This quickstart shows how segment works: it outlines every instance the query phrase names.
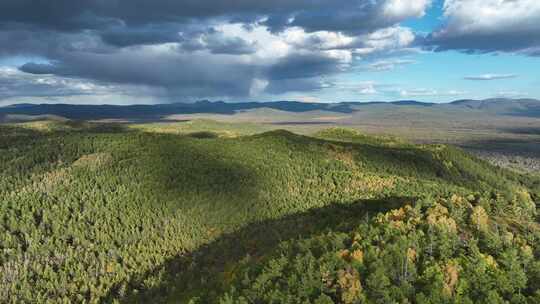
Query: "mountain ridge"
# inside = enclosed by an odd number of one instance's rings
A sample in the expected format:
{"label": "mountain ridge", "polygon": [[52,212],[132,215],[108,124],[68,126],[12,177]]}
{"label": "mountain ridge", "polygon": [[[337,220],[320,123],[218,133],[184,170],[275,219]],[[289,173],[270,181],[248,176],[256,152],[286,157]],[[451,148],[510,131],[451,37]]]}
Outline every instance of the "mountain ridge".
{"label": "mountain ridge", "polygon": [[[534,117],[540,117],[540,100],[532,99],[499,99],[471,100],[467,99],[444,103],[419,102],[414,100],[400,100],[388,102],[373,101],[369,102],[310,103],[295,101],[247,102],[231,102],[202,100],[194,103],[176,103],[145,105],[112,105],[108,104],[96,105],[54,104],[35,104],[23,103],[0,107],[0,122],[29,119],[33,116],[48,115],[60,116],[69,119],[81,120],[112,119],[160,120],[169,115],[182,114],[235,114],[239,112],[267,108],[295,113],[315,111],[321,111],[334,112],[343,114],[369,110],[370,107],[411,107],[440,109],[475,110],[489,112],[489,114]],[[29,116],[31,117],[17,117],[17,115]]]}

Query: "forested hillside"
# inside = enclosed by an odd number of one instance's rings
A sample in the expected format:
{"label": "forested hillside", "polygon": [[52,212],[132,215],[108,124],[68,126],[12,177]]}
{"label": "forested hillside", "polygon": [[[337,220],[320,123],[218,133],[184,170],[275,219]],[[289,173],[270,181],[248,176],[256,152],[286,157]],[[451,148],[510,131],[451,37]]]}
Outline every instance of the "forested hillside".
{"label": "forested hillside", "polygon": [[459,303],[538,303],[540,299],[540,235],[536,203],[540,195],[540,179],[497,168],[454,147],[443,145],[414,145],[392,137],[370,137],[345,129],[328,129],[307,137],[280,130],[248,135],[226,125],[213,124],[210,129],[195,125],[173,129],[69,122],[71,121],[0,125],[0,303],[74,302],[157,303]]}

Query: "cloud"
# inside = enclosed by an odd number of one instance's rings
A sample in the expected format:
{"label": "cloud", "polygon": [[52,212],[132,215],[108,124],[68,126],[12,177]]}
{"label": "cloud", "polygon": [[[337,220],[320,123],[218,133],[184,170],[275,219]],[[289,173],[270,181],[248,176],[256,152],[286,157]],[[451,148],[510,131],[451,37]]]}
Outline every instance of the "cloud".
{"label": "cloud", "polygon": [[415,40],[415,35],[411,29],[399,26],[390,27],[379,29],[369,33],[356,36],[352,36],[339,32],[320,31],[313,33],[307,33],[303,28],[294,27],[286,30],[280,35],[286,43],[292,46],[296,49],[315,50],[323,51],[328,50],[347,50],[356,55],[363,57],[375,54],[387,54],[406,49],[412,46]]}
{"label": "cloud", "polygon": [[51,64],[47,64],[30,62],[21,66],[19,69],[24,72],[32,74],[38,74],[36,75],[43,74],[52,74],[56,72],[58,68]]}
{"label": "cloud", "polygon": [[362,36],[358,37],[353,45],[355,48],[355,53],[362,56],[371,55],[380,52],[391,52],[410,47],[415,40],[415,36],[411,29],[399,26],[384,28]]}
{"label": "cloud", "polygon": [[374,82],[368,81],[369,82],[364,82],[359,84],[358,93],[362,95],[375,95],[379,93],[376,88],[376,84]]}
{"label": "cloud", "polygon": [[121,47],[125,47],[137,45],[158,44],[172,42],[180,42],[182,38],[180,30],[177,26],[169,26],[165,24],[160,24],[154,26],[139,28],[118,27],[102,31],[100,34],[101,39],[106,43],[113,46]]}
{"label": "cloud", "polygon": [[423,88],[419,88],[417,89],[403,89],[399,91],[399,95],[402,97],[410,97],[429,96],[438,96],[439,94],[437,90]]}
{"label": "cloud", "polygon": [[329,54],[313,53],[309,53],[307,54],[292,54],[281,59],[275,64],[270,67],[268,71],[269,78],[274,79],[284,79],[307,78],[321,76],[328,74],[336,73],[340,71],[340,63],[345,64],[347,59],[341,60],[343,59]]}
{"label": "cloud", "polygon": [[296,96],[291,99],[301,102],[310,103],[318,103],[322,101],[319,98],[311,96]]}
{"label": "cloud", "polygon": [[185,39],[181,44],[181,48],[188,51],[208,50],[213,54],[227,54],[236,55],[251,54],[257,52],[257,46],[255,42],[249,42],[238,36],[232,36],[220,31],[213,29],[198,35]]}
{"label": "cloud", "polygon": [[264,91],[270,94],[281,94],[289,92],[312,92],[317,91],[334,86],[332,84],[315,77],[313,78],[284,79],[271,80]]}
{"label": "cloud", "polygon": [[484,81],[507,79],[515,78],[518,76],[514,74],[482,74],[484,75],[468,76],[467,76],[463,78],[467,80]]}
{"label": "cloud", "polygon": [[369,95],[386,96],[394,98],[397,94],[398,96],[400,90],[399,85],[390,83],[383,83],[371,80],[355,82],[334,82],[332,86],[341,91],[346,91],[353,95]]}
{"label": "cloud", "polygon": [[[381,28],[390,27],[406,19],[422,17],[431,3],[431,0],[397,0],[375,1],[329,1],[335,5],[327,9],[313,10],[304,10],[297,13],[293,13],[290,19],[286,20],[288,26],[297,26],[304,29],[308,32],[329,31],[337,31],[349,34],[356,35],[368,33]],[[284,24],[279,24],[278,29],[284,26]]]}
{"label": "cloud", "polygon": [[99,29],[113,25],[145,25],[163,22],[188,22],[195,19],[204,20],[217,18],[245,22],[263,20],[272,30],[293,26],[299,26],[310,32],[325,30],[355,33],[371,31],[375,29],[391,26],[409,18],[422,17],[431,0],[337,0],[333,1],[319,0],[262,0],[258,1],[246,0],[231,1],[225,0],[200,0],[196,1],[186,0],[173,1],[165,0],[126,0],[104,1],[85,0],[77,1],[66,0],[48,1],[18,0],[3,0],[0,4],[0,19],[5,23],[21,23],[43,28],[67,31],[86,29]]}
{"label": "cloud", "polygon": [[540,44],[540,1],[534,0],[445,0],[444,9],[445,25],[428,36],[424,43],[437,51],[456,50],[472,53],[503,52],[514,52],[534,56],[539,54]]}
{"label": "cloud", "polygon": [[405,59],[388,59],[386,60],[379,60],[367,65],[366,69],[373,71],[389,71],[399,67],[414,64],[417,62],[415,60]]}
{"label": "cloud", "polygon": [[[95,41],[91,39],[84,40],[74,48],[71,39],[64,40],[52,50],[47,50],[48,55],[53,59],[54,64],[28,62],[20,67],[21,71],[32,74],[50,74],[62,77],[82,78],[90,80],[115,84],[152,86],[169,92],[169,98],[188,97],[192,99],[217,96],[238,97],[251,96],[256,92],[284,93],[288,91],[311,91],[324,88],[319,78],[339,72],[346,68],[352,59],[350,52],[345,50],[307,51],[296,51],[281,40],[279,36],[272,35],[259,28],[246,35],[240,30],[241,26],[230,26],[218,31],[213,31],[204,35],[200,46],[189,48],[180,43],[174,43],[117,48],[102,52],[84,52],[84,41]],[[268,44],[260,45],[255,42],[258,35],[268,40]],[[244,35],[248,40],[235,39]]]}
{"label": "cloud", "polygon": [[55,77],[49,75],[37,75],[25,73],[13,68],[0,68],[0,100],[17,97],[58,97],[78,95],[101,95],[109,93],[116,88],[110,86],[89,81]]}
{"label": "cloud", "polygon": [[431,97],[452,96],[458,96],[467,94],[467,92],[463,91],[456,90],[440,91],[435,89],[419,88],[416,88],[412,89],[403,89],[399,90],[399,95],[406,98],[413,97]]}
{"label": "cloud", "polygon": [[313,33],[308,33],[303,29],[298,27],[294,27],[283,32],[284,41],[289,44],[297,48],[325,50],[336,49],[351,48],[355,41],[354,37],[338,32],[321,31]]}
{"label": "cloud", "polygon": [[52,32],[48,30],[32,30],[23,28],[19,29],[2,29],[0,24],[0,57],[19,56],[33,56],[54,59],[59,53],[76,52],[101,53],[108,53],[113,52],[117,49],[103,43],[99,36],[93,33],[63,32]]}
{"label": "cloud", "polygon": [[454,90],[450,90],[446,92],[441,95],[450,96],[459,96],[468,94],[468,92],[466,91]]}
{"label": "cloud", "polygon": [[[422,17],[432,0],[270,0],[253,1],[249,0],[227,1],[223,0],[175,1],[163,0],[67,1],[2,0],[0,4],[0,58],[19,56],[39,59],[29,60],[19,68],[17,79],[23,82],[32,77],[42,76],[53,79],[109,85],[113,87],[139,87],[150,88],[143,92],[174,100],[220,97],[228,98],[292,92],[309,92],[332,87],[331,83],[324,79],[349,70],[355,63],[355,58],[390,54],[411,47],[415,39],[413,31],[398,24],[404,20]],[[10,91],[0,98],[14,94],[12,85]],[[64,89],[76,95],[82,91]],[[395,61],[394,66],[406,64]],[[43,92],[52,92],[50,88]]]}
{"label": "cloud", "polygon": [[361,95],[382,97],[390,99],[407,98],[415,99],[425,97],[432,97],[436,98],[443,97],[456,97],[469,94],[469,92],[461,90],[451,89],[416,88],[406,88],[403,84],[395,83],[387,83],[371,80],[355,82],[337,82],[333,83],[334,87],[339,90],[349,92],[353,95]]}
{"label": "cloud", "polygon": [[431,5],[431,0],[404,1],[402,0],[389,0],[384,3],[383,8],[383,12],[385,16],[392,18],[404,19],[407,18],[419,18],[424,16],[426,8]]}

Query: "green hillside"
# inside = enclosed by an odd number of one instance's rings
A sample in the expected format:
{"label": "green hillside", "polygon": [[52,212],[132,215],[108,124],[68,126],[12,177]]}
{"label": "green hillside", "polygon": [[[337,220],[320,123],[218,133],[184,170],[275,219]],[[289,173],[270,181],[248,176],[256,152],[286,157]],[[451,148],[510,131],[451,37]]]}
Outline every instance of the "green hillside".
{"label": "green hillside", "polygon": [[135,303],[389,303],[499,302],[536,303],[540,300],[539,230],[535,204],[540,194],[540,181],[535,178],[496,168],[456,148],[443,145],[415,145],[390,137],[370,137],[345,129],[330,129],[308,136],[251,125],[247,126],[201,121],[187,124],[127,126],[69,122],[36,122],[0,126],[0,303],[110,302]]}

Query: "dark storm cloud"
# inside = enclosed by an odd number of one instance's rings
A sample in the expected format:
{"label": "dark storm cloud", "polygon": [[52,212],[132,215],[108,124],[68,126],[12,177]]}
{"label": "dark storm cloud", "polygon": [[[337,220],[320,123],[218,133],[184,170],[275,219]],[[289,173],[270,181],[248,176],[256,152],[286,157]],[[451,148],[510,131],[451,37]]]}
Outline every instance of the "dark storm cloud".
{"label": "dark storm cloud", "polygon": [[11,30],[0,31],[0,56],[11,56],[15,55],[30,56],[40,56],[55,59],[60,53],[75,52],[109,53],[115,51],[115,48],[106,45],[101,41],[100,37],[90,33],[71,33],[57,32],[48,30],[9,29]]}
{"label": "dark storm cloud", "polygon": [[187,24],[168,24],[154,24],[150,26],[138,27],[131,28],[124,26],[105,31],[100,33],[101,39],[107,44],[118,47],[126,47],[140,45],[151,45],[167,43],[180,43],[183,50],[190,51],[208,50],[214,54],[231,54],[235,55],[250,54],[256,51],[255,45],[246,41],[239,37],[228,37],[221,32],[201,24],[185,23]]}
{"label": "dark storm cloud", "polygon": [[124,47],[138,45],[161,44],[159,43],[179,42],[181,39],[178,29],[168,29],[164,27],[160,28],[123,29],[113,29],[102,32],[100,36],[103,41],[108,44],[119,47]]}
{"label": "dark storm cloud", "polygon": [[[228,58],[223,58],[218,55],[209,56],[204,54],[197,55],[180,53],[172,47],[167,51],[160,53],[137,48],[133,49],[116,48],[103,42],[98,34],[68,33],[57,33],[46,31],[15,30],[7,32],[0,32],[0,56],[25,55],[43,57],[55,63],[48,64],[29,62],[20,67],[21,71],[32,74],[53,74],[62,77],[82,78],[113,83],[147,85],[168,89],[173,94],[185,94],[189,96],[196,93],[202,96],[244,96],[249,93],[251,83],[256,67]],[[245,53],[252,52],[251,45],[235,39],[225,40],[221,43],[218,38],[212,38],[209,45],[203,46],[200,50],[209,50],[213,53]],[[124,39],[123,43],[130,44]],[[38,85],[31,88],[40,88]]]}
{"label": "dark storm cloud", "polygon": [[[60,64],[48,66],[48,72],[62,77],[78,77],[110,83],[147,85],[165,88],[176,94],[185,94],[189,96],[196,93],[206,96],[244,96],[248,94],[256,70],[254,66],[237,62],[222,60],[217,55],[210,57],[203,54],[199,55],[191,54],[179,54],[172,51],[165,55],[161,53],[158,57],[150,51],[142,49],[128,52],[124,51],[108,54],[79,53],[75,54],[65,54]],[[35,73],[36,64],[27,64],[21,67],[22,71]]]}
{"label": "dark storm cloud", "polygon": [[207,29],[209,30],[192,33],[182,33],[182,40],[180,47],[182,50],[189,51],[194,51],[207,50],[213,54],[221,54],[238,55],[251,54],[256,52],[256,44],[248,42],[240,37],[228,37],[221,32],[214,29]]}
{"label": "dark storm cloud", "polygon": [[206,39],[207,47],[213,54],[228,54],[237,55],[248,54],[255,53],[256,49],[255,45],[247,42],[239,37],[218,37],[212,36]]}
{"label": "dark storm cloud", "polygon": [[421,14],[429,0],[410,0],[411,6],[392,0],[211,0],[76,0],[0,0],[0,57],[21,56],[37,57],[51,64],[28,62],[18,69],[30,75],[49,75],[107,83],[150,86],[167,90],[171,95],[186,96],[247,96],[261,79],[269,83],[267,90],[271,92],[284,92],[292,90],[313,90],[321,87],[316,78],[341,72],[342,62],[318,50],[307,54],[290,51],[278,58],[267,54],[267,58],[259,58],[254,55],[260,47],[259,41],[245,39],[237,34],[224,33],[219,30],[221,25],[239,22],[247,29],[265,25],[273,32],[279,32],[293,26],[303,28],[307,33],[321,30],[336,31],[352,34],[366,34]]}
{"label": "dark storm cloud", "polygon": [[[385,5],[388,1],[380,0],[263,0],[256,1],[250,0],[183,0],[179,1],[159,0],[117,0],[113,1],[101,0],[57,0],[53,1],[39,0],[3,0],[0,4],[0,20],[5,24],[16,23],[46,28],[69,31],[85,29],[98,29],[124,23],[130,25],[139,25],[169,22],[184,22],[195,19],[219,18],[233,20],[255,21],[263,16],[271,16],[266,23],[273,29],[280,28],[289,25],[300,26],[308,31],[327,30],[337,30],[349,32],[367,31],[395,24],[405,18],[418,15],[418,10],[405,11],[398,14],[385,14]],[[291,23],[289,18],[293,18]]]}
{"label": "dark storm cloud", "polygon": [[266,88],[266,92],[272,94],[280,94],[288,92],[305,92],[316,91],[320,90],[329,86],[329,84],[324,83],[318,78],[301,78],[299,79],[285,79],[271,80]]}
{"label": "dark storm cloud", "polygon": [[281,59],[279,62],[271,66],[268,71],[268,75],[270,79],[279,80],[287,79],[306,78],[317,77],[338,72],[340,63],[339,59],[326,56],[313,53],[315,54],[294,54]]}
{"label": "dark storm cloud", "polygon": [[260,23],[266,26],[267,26],[272,33],[282,32],[284,30],[289,26],[290,26],[290,22],[292,17],[292,14],[272,14],[274,15],[269,15],[266,20]]}
{"label": "dark storm cloud", "polygon": [[91,28],[97,28],[106,20],[121,20],[129,24],[146,24],[167,21],[180,21],[192,18],[206,18],[246,14],[253,15],[258,13],[263,14],[268,12],[301,9],[307,5],[328,6],[327,1],[287,0],[260,1],[244,0],[231,1],[189,0],[176,1],[160,0],[149,1],[145,0],[117,0],[113,1],[101,0],[57,0],[53,1],[41,0],[3,0],[0,4],[0,19],[5,23],[20,23],[61,30],[75,30]]}
{"label": "dark storm cloud", "polygon": [[239,62],[230,62],[214,57],[209,57],[203,54],[196,55],[192,54],[171,53],[166,56],[153,56],[151,52],[140,50],[136,52],[121,52],[110,54],[94,54],[90,53],[64,56],[61,64],[48,64],[28,63],[20,67],[21,71],[33,74],[53,74],[65,77],[79,77],[112,83],[149,85],[167,88],[176,94],[188,94],[203,93],[207,96],[248,96],[253,78],[263,77],[271,80],[267,91],[274,93],[292,91],[310,91],[322,88],[320,77],[338,72],[340,64],[338,59],[316,54],[296,54],[285,57],[275,64],[268,66],[260,66]]}
{"label": "dark storm cloud", "polygon": [[281,31],[287,27],[296,26],[303,28],[306,32],[329,31],[337,31],[353,35],[357,35],[396,24],[415,12],[403,12],[403,14],[389,14],[385,13],[384,8],[385,1],[330,1],[336,5],[321,9],[306,9],[286,14],[278,14],[270,15],[267,20],[262,23],[270,28],[273,32],[277,32]]}
{"label": "dark storm cloud", "polygon": [[438,52],[452,50],[457,50],[472,54],[479,53],[506,52],[522,52],[523,54],[535,56],[538,51],[536,48],[540,47],[540,27],[539,30],[534,32],[514,33],[472,33],[455,35],[445,34],[438,35],[430,34],[423,42],[424,45],[433,50]]}
{"label": "dark storm cloud", "polygon": [[45,64],[30,62],[23,65],[19,68],[21,72],[22,71],[26,73],[35,74],[39,75],[40,74],[53,74],[57,72],[58,72],[58,68],[51,64]]}
{"label": "dark storm cloud", "polygon": [[378,2],[369,2],[361,3],[351,7],[347,6],[343,6],[339,9],[328,11],[308,11],[297,14],[291,24],[293,26],[298,26],[303,28],[308,32],[313,32],[325,30],[330,31],[339,31],[347,33],[356,34],[368,32],[377,29],[393,25],[397,22],[391,18],[381,16],[380,11],[380,1]]}

